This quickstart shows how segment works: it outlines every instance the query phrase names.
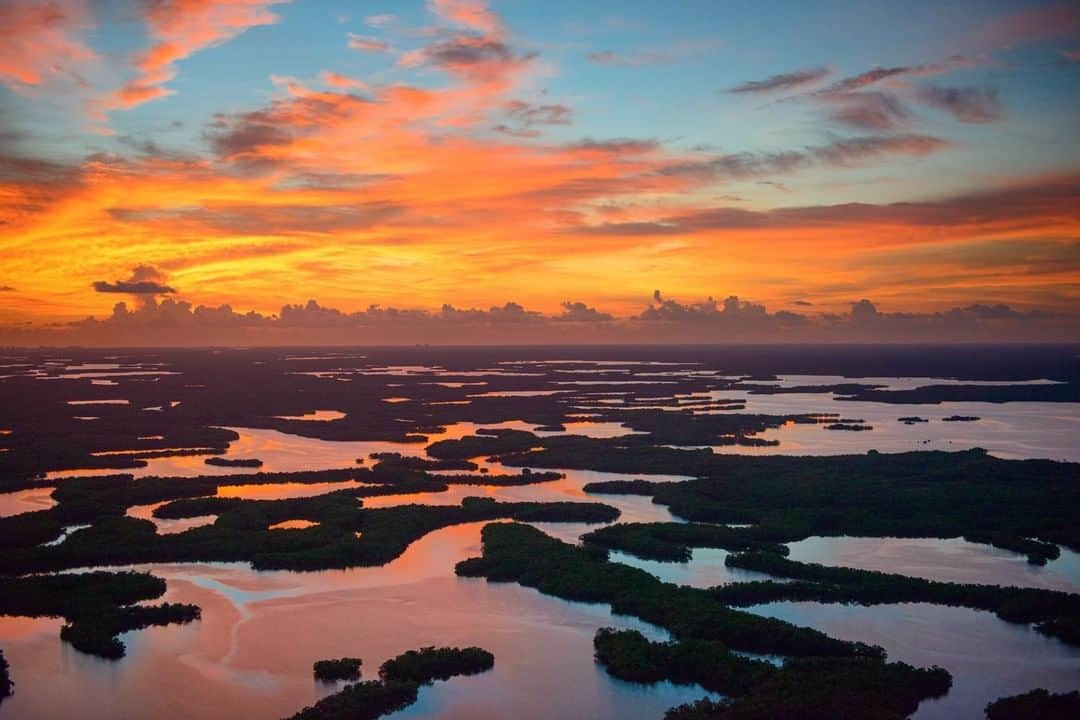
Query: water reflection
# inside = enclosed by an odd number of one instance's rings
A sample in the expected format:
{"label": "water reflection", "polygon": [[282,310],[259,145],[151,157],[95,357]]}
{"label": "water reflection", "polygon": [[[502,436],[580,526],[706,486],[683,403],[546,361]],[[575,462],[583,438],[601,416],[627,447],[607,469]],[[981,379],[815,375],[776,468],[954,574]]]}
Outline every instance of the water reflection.
{"label": "water reflection", "polygon": [[[971,402],[947,402],[938,404],[906,405],[839,400],[829,395],[802,393],[774,395],[749,395],[719,391],[708,394],[714,400],[746,399],[746,412],[778,415],[829,413],[863,419],[874,429],[867,432],[842,432],[825,430],[823,425],[791,424],[759,434],[754,437],[779,441],[781,445],[768,447],[719,446],[712,451],[729,454],[756,454],[823,455],[862,453],[872,448],[882,452],[902,452],[918,450],[958,450],[982,447],[999,458],[1041,458],[1080,462],[1080,445],[1073,441],[1080,433],[1080,412],[1070,403],[1019,402],[999,403]],[[980,417],[978,422],[943,422],[943,418],[954,415]],[[905,425],[898,418],[913,415],[929,419],[929,423]]]}
{"label": "water reflection", "polygon": [[472,678],[460,678],[422,690],[419,704],[393,717],[544,719],[555,717],[609,718],[660,717],[666,708],[704,696],[702,689],[665,684],[645,687],[612,680],[592,660],[592,636],[600,626],[637,628],[656,640],[666,639],[663,631],[633,619],[611,615],[607,607],[565,602],[516,585],[453,577],[453,562],[479,553],[479,523],[442,529],[427,536],[386,567],[308,573],[254,572],[233,564],[162,565],[151,568],[169,581],[168,602],[194,602],[203,607],[203,620],[186,626],[155,627],[126,635],[129,657],[115,664],[78,654],[56,639],[58,621],[29,621],[20,633],[1,625],[7,657],[18,674],[18,692],[0,706],[0,717],[33,720],[58,717],[152,719],[163,717],[207,718],[284,717],[329,691],[312,680],[311,663],[317,659],[349,655],[363,657],[366,678],[385,660],[407,649],[434,644],[483,646],[496,654],[495,670]]}
{"label": "water reflection", "polygon": [[747,582],[776,579],[762,573],[734,568],[728,568],[724,563],[730,552],[716,548],[693,548],[690,561],[684,562],[663,562],[641,558],[619,551],[614,551],[609,554],[610,560],[639,568],[666,582],[700,588],[706,588],[740,582]]}
{"label": "water reflection", "polygon": [[1080,591],[1080,554],[1061,547],[1062,556],[1042,567],[1029,564],[1023,556],[987,545],[968,542],[962,539],[843,537],[812,537],[789,545],[791,560],[901,574],[940,581],[979,584],[991,584],[1051,589],[1074,593]]}
{"label": "water reflection", "polygon": [[991,613],[919,603],[874,606],[832,605],[804,602],[780,602],[756,606],[749,611],[823,631],[836,638],[878,644],[886,649],[890,659],[925,667],[938,664],[953,675],[953,687],[943,699],[922,702],[913,720],[982,720],[984,705],[1000,697],[1025,692],[1038,687],[1060,692],[1075,690],[1080,676],[1080,650],[1042,635],[1027,627],[1002,622]]}
{"label": "water reflection", "polygon": [[35,488],[6,493],[0,493],[0,517],[7,517],[23,513],[48,509],[57,505],[51,496],[53,488],[49,487]]}

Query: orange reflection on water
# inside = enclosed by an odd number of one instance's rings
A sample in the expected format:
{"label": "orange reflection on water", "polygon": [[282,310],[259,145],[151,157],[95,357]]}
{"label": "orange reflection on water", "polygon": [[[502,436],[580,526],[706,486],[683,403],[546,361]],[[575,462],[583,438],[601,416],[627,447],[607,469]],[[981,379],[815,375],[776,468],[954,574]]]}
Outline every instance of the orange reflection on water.
{"label": "orange reflection on water", "polygon": [[269,525],[268,530],[292,530],[305,529],[316,526],[320,523],[307,520],[299,519],[292,519]]}
{"label": "orange reflection on water", "polygon": [[352,480],[337,482],[309,483],[290,482],[271,484],[248,484],[226,485],[219,486],[216,493],[217,497],[269,500],[288,499],[307,497],[319,495],[336,490],[371,486],[373,484]]}

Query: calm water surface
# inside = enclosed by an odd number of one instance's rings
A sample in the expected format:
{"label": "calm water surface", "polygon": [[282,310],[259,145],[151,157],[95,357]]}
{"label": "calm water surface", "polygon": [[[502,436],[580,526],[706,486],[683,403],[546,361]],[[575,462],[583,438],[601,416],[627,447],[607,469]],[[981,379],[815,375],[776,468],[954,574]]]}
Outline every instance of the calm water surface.
{"label": "calm water surface", "polygon": [[[704,696],[701,688],[622,683],[607,676],[592,660],[592,637],[597,628],[610,625],[640,629],[655,640],[665,633],[631,618],[613,617],[607,607],[565,602],[519,586],[454,577],[455,562],[479,554],[480,523],[441,529],[413,544],[400,558],[383,567],[307,573],[254,572],[242,564],[144,565],[169,581],[168,601],[197,603],[204,619],[190,625],[152,628],[127,634],[128,658],[112,663],[78,653],[58,639],[60,620],[0,617],[0,643],[11,665],[18,691],[0,706],[0,719],[91,718],[280,718],[334,690],[310,677],[313,660],[350,655],[364,657],[364,677],[373,677],[380,662],[407,649],[432,644],[481,645],[497,656],[494,671],[425,688],[418,703],[393,718],[660,718],[669,707]],[[1060,691],[1080,687],[1080,651],[984,612],[914,603],[871,607],[773,602],[752,611],[823,630],[833,636],[883,645],[894,660],[945,667],[954,675],[954,689],[942,700],[922,703],[917,719],[980,718],[987,701],[1041,686]],[[779,414],[832,412],[866,421],[874,430],[860,433],[823,430],[823,426],[789,425],[760,435],[781,441],[769,448],[716,447],[715,452],[815,454],[983,447],[1000,456],[1080,460],[1080,416],[1073,405],[1050,403],[899,405],[844,401],[822,393],[759,395],[725,390],[696,397],[747,401],[745,412]],[[1028,565],[1021,556],[957,539],[812,538],[791,545],[792,559],[959,582],[1000,584],[1079,591],[1080,555],[1069,551],[1043,568]],[[324,441],[265,429],[233,428],[240,436],[223,456],[262,459],[260,469],[208,467],[203,456],[153,458],[133,475],[217,475],[371,466],[371,453],[393,452],[422,457],[426,443]],[[642,475],[568,470],[562,480],[525,486],[453,486],[446,492],[363,498],[365,508],[386,507],[406,503],[457,504],[470,495],[506,501],[598,501],[618,507],[623,522],[674,521],[668,509],[643,496],[587,496],[581,489],[586,482],[637,478]],[[612,559],[643,569],[668,582],[703,587],[766,577],[725,567],[726,550],[696,549],[688,563],[661,563],[612,552]],[[270,499],[310,496],[361,483],[224,485],[219,496]],[[902,389],[949,382],[935,379],[783,376],[777,385],[867,383]],[[0,516],[52,507],[50,488],[0,494]],[[585,411],[567,424],[565,432],[604,439],[633,432],[617,422],[592,422]],[[101,364],[67,367],[66,377],[102,377],[166,372],[158,368]],[[398,376],[446,372],[436,366],[391,366],[311,373],[344,379],[353,373]],[[151,514],[157,504],[129,508],[128,515],[152,520],[162,533],[183,531],[215,520],[211,517],[158,521]],[[578,523],[536,523],[541,530],[572,544],[598,526]],[[506,362],[502,370],[447,373],[455,378],[493,375],[534,376]],[[473,435],[481,426],[457,422],[428,441]],[[609,382],[589,380],[586,370],[568,368],[564,388]],[[305,424],[338,420],[340,412],[323,410],[293,418]],[[529,423],[515,421],[481,427],[530,430],[548,436]],[[980,416],[978,423],[946,423],[941,419],[954,414]],[[692,369],[657,368],[658,378],[703,372]],[[534,396],[551,391],[474,392],[474,395]],[[476,458],[492,475],[519,471]],[[896,419],[911,414],[931,422],[908,427]],[[56,472],[55,476],[114,473],[118,470]],[[450,380],[436,384],[457,387],[485,384]],[[634,362],[597,363],[602,371]],[[652,476],[652,480],[685,480],[680,476]]]}

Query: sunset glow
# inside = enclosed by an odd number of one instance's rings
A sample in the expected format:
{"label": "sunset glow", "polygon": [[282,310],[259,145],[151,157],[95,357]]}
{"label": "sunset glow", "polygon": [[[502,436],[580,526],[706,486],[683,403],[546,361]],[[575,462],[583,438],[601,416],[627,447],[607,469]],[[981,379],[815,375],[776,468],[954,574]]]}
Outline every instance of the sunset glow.
{"label": "sunset glow", "polygon": [[[951,339],[940,315],[954,310],[969,338],[1077,339],[1080,277],[1079,14],[1074,6],[1009,2],[885,6],[793,5],[750,12],[749,6],[708,3],[486,3],[476,0],[379,3],[289,2],[285,0],[186,0],[97,3],[86,0],[11,0],[0,9],[0,343],[101,343],[226,341],[232,332],[242,342],[325,341],[312,330],[374,305],[398,311],[352,318],[356,339],[368,342],[633,339],[652,311],[677,324],[687,314],[720,314],[729,295],[746,316],[724,330],[670,330],[671,339],[859,339],[860,307],[908,324],[872,335]],[[501,318],[491,309],[535,318],[543,328],[518,335],[431,329],[463,318],[489,328]],[[934,327],[916,332],[908,326],[924,315]],[[202,327],[153,336],[153,327]]]}

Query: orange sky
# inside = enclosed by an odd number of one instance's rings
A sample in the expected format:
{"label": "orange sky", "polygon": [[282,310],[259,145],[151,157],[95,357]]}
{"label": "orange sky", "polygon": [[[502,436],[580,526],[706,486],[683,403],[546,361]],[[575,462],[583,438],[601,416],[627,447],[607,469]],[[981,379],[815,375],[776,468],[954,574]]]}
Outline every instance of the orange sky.
{"label": "orange sky", "polygon": [[[1001,303],[1021,311],[1074,313],[1080,299],[1080,171],[1073,141],[1058,162],[990,164],[986,142],[1014,143],[995,94],[933,95],[914,78],[970,70],[963,62],[908,68],[883,81],[854,73],[844,87],[865,83],[910,105],[970,99],[969,106],[948,105],[950,129],[911,119],[886,127],[825,131],[777,145],[789,123],[797,127],[824,102],[862,107],[869,95],[833,88],[786,99],[769,93],[747,103],[736,90],[723,98],[731,116],[767,115],[772,141],[743,149],[699,129],[687,140],[661,126],[644,138],[626,139],[616,118],[609,133],[582,109],[597,107],[588,97],[552,96],[547,89],[573,70],[495,10],[472,0],[434,0],[419,8],[427,24],[409,34],[368,18],[364,35],[331,25],[328,34],[348,55],[378,55],[386,69],[362,74],[356,62],[283,74],[270,62],[256,102],[236,103],[205,69],[183,85],[188,60],[287,26],[292,4],[266,1],[188,0],[141,16],[142,46],[125,53],[96,47],[87,33],[110,23],[84,2],[59,2],[66,12],[41,16],[19,1],[8,12],[8,32],[41,39],[0,53],[7,131],[0,150],[0,325],[37,326],[108,314],[118,300],[133,307],[155,296],[267,314],[314,297],[322,306],[358,311],[372,304],[413,309],[487,307],[511,301],[548,314],[576,300],[622,318],[640,313],[657,289],[687,302],[735,294],[775,310],[837,314],[864,297],[893,312],[923,313],[978,303]],[[47,107],[72,109],[69,119],[39,131],[21,120]],[[108,283],[148,278],[173,292],[131,293],[109,289]],[[214,109],[201,116],[183,101],[189,91],[196,106]],[[773,84],[810,82],[776,75]],[[970,64],[996,62],[985,52]],[[91,67],[75,84],[75,67]]]}

